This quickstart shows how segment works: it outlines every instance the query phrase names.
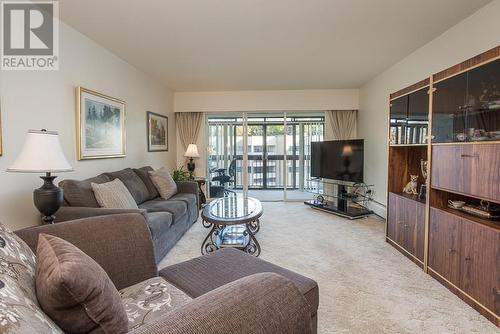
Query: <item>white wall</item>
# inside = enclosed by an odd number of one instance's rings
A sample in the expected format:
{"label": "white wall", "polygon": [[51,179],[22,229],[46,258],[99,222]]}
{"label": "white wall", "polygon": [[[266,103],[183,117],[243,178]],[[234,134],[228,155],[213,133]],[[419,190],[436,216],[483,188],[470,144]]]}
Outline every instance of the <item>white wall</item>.
{"label": "white wall", "polygon": [[[0,221],[15,229],[39,223],[38,213],[33,204],[31,192],[42,184],[37,175],[27,175],[5,172],[21,149],[27,130],[45,128],[59,131],[62,141],[64,152],[75,170],[71,173],[60,174],[57,181],[67,178],[80,179],[96,175],[102,172],[146,165],[174,167],[175,161],[175,132],[173,112],[173,95],[168,89],[73,29],[61,23],[60,28],[60,71],[1,71],[0,76],[0,92],[3,132],[4,154],[0,159]],[[127,133],[127,157],[123,158],[86,161],[76,161],[75,110],[75,88],[79,85],[124,100],[127,105],[126,129]],[[169,115],[169,152],[148,153],[146,138],[146,110]]]}
{"label": "white wall", "polygon": [[365,138],[365,181],[376,185],[375,200],[386,205],[387,171],[387,127],[389,109],[388,104],[389,94],[421,80],[431,75],[499,45],[500,45],[500,0],[496,0],[482,8],[441,35],[402,60],[367,83],[360,88],[360,110],[358,118],[358,134],[360,138]]}
{"label": "white wall", "polygon": [[212,92],[175,92],[175,112],[191,112],[195,111],[206,112],[256,111],[289,111],[318,110],[347,110],[358,109],[359,103],[357,89],[326,89],[322,90],[293,90],[271,91],[234,91]]}
{"label": "white wall", "polygon": [[[229,91],[207,92],[175,92],[175,112],[204,112],[209,113],[240,112],[250,112],[255,111],[264,112],[301,111],[350,110],[357,110],[359,106],[358,89],[324,89],[320,90],[290,90],[268,91]],[[206,158],[206,133],[205,124],[203,124],[197,143],[199,150],[200,158],[195,160],[196,166],[195,174],[199,176],[205,176]],[[177,135],[177,166],[185,164],[184,151],[180,140]],[[330,131],[328,125],[325,131]]]}

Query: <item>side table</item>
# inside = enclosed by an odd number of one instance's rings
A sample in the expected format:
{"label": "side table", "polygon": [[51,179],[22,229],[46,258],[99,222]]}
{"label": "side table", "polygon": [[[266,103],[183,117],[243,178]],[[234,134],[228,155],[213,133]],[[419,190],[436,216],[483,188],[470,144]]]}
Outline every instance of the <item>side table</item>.
{"label": "side table", "polygon": [[205,203],[206,205],[206,196],[204,192],[203,193],[202,185],[203,187],[206,183],[206,180],[208,180],[204,177],[195,177],[194,180],[195,181],[198,183],[199,191],[199,208],[200,210]]}

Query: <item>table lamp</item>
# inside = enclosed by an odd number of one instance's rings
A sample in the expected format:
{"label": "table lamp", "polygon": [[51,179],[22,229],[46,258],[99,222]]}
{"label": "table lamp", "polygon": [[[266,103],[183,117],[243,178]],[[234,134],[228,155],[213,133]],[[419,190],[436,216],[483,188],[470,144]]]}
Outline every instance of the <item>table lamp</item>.
{"label": "table lamp", "polygon": [[7,172],[31,173],[46,174],[40,177],[44,180],[44,184],[39,188],[34,190],[33,197],[35,205],[42,215],[42,222],[46,224],[50,224],[54,223],[55,217],[54,215],[63,203],[63,190],[55,185],[52,181],[57,177],[51,175],[51,173],[66,172],[72,171],[73,169],[66,159],[61,146],[58,133],[54,131],[43,130],[29,130],[23,148],[17,158]]}
{"label": "table lamp", "polygon": [[197,145],[195,144],[189,144],[184,156],[189,158],[189,161],[187,165],[188,170],[190,174],[190,178],[193,178],[193,173],[195,169],[195,163],[193,162],[193,158],[198,158],[200,157],[198,152]]}

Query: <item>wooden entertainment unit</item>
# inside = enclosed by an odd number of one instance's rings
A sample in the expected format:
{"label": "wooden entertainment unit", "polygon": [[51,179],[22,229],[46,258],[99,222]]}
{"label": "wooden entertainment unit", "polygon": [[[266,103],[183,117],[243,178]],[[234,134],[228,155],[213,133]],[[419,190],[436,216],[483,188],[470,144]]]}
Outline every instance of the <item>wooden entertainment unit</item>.
{"label": "wooden entertainment unit", "polygon": [[[500,220],[476,215],[488,213],[492,216],[499,215],[500,201],[500,46],[490,50],[390,95],[388,177],[388,193],[386,241],[494,323],[500,327]],[[403,189],[410,180],[410,175],[418,175],[417,194],[404,194]],[[422,165],[427,160],[427,180],[423,180]],[[467,203],[460,209],[451,207],[450,201],[459,206],[458,200]]]}

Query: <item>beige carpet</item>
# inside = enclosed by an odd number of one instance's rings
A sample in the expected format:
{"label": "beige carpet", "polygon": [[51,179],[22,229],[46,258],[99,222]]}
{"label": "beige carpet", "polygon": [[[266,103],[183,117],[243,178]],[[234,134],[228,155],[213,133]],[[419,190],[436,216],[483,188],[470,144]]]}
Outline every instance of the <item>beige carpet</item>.
{"label": "beige carpet", "polygon": [[[495,326],[433,279],[384,241],[384,225],[382,220],[374,218],[351,221],[311,209],[300,203],[278,203],[264,203],[264,213],[258,239],[263,249],[261,258],[308,276],[317,281],[320,289],[319,324],[319,333],[500,333]],[[200,255],[200,245],[207,232],[198,222],[181,240],[161,263],[161,267],[195,257]]]}

